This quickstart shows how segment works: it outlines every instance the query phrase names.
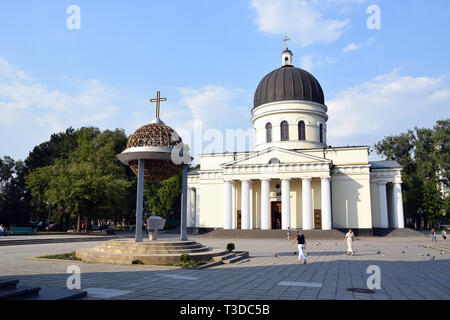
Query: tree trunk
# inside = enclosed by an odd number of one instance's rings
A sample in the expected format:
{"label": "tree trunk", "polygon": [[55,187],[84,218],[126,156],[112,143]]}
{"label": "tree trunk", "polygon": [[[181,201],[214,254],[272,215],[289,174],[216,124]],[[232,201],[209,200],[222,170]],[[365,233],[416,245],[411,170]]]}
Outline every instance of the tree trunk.
{"label": "tree trunk", "polygon": [[66,213],[65,216],[65,229],[66,231],[70,229],[70,213]]}
{"label": "tree trunk", "polygon": [[82,225],[82,221],[81,223],[82,219],[81,214],[78,214],[77,217],[77,223],[76,232],[77,232],[81,233]]}

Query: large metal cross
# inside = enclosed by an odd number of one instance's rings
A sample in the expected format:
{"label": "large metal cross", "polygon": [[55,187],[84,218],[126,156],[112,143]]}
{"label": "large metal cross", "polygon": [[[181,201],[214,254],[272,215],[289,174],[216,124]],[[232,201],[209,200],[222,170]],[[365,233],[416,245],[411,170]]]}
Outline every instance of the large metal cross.
{"label": "large metal cross", "polygon": [[288,49],[288,41],[292,40],[290,39],[286,36],[285,37],[282,41],[285,41],[286,43],[286,49]]}
{"label": "large metal cross", "polygon": [[156,118],[159,118],[160,108],[160,102],[168,101],[167,100],[167,98],[161,98],[160,95],[160,91],[157,91],[157,97],[150,100],[150,102],[156,102]]}

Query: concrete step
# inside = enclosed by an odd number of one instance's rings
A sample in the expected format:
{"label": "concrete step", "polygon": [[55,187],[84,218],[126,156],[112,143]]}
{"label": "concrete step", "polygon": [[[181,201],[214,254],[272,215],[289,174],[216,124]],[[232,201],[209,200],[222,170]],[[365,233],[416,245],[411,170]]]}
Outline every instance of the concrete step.
{"label": "concrete step", "polygon": [[[241,238],[244,239],[287,239],[287,230],[231,230],[217,229],[215,230],[198,237],[215,238],[224,238],[232,240]],[[336,230],[303,230],[302,232],[307,239],[343,239],[345,235],[342,231]],[[297,229],[291,229],[290,238],[293,240],[297,234]]]}
{"label": "concrete step", "polygon": [[187,247],[202,245],[194,241],[159,241],[161,240],[153,241],[145,240],[145,241],[137,243],[132,239],[128,239],[126,240],[112,240],[104,245],[113,248],[121,248],[125,247],[130,248],[144,248],[153,249],[164,248],[162,249],[169,248]]}
{"label": "concrete step", "polygon": [[245,252],[238,253],[233,257],[228,259],[224,259],[223,262],[225,264],[229,264],[234,263],[247,258],[249,257],[249,253],[245,251]]}
{"label": "concrete step", "polygon": [[[125,264],[129,265],[134,261],[138,260],[147,265],[155,264],[158,265],[162,265],[168,263],[174,263],[179,261],[180,254],[167,254],[135,255],[131,254],[109,253],[98,252],[92,249],[81,249],[76,251],[76,256],[80,258],[83,262],[100,263]],[[227,251],[220,249],[209,249],[208,251],[202,252],[190,253],[191,258],[195,261],[200,261],[209,260],[216,256],[224,255]]]}
{"label": "concrete step", "polygon": [[426,236],[422,233],[418,231],[408,228],[399,229],[389,228],[373,228],[373,235],[375,236],[390,237],[424,237]]}
{"label": "concrete step", "polygon": [[234,253],[228,253],[226,254],[221,256],[217,256],[213,257],[213,260],[216,261],[221,261],[225,259],[230,259],[236,256],[236,254]]}
{"label": "concrete step", "polygon": [[42,288],[39,293],[39,295],[33,296],[27,296],[22,300],[74,300],[82,298],[87,296],[87,291],[79,290],[73,290],[54,288]]}
{"label": "concrete step", "polygon": [[148,250],[133,249],[121,248],[123,249],[116,248],[98,247],[94,248],[95,251],[100,252],[109,253],[132,254],[137,254],[137,255],[141,254],[145,255],[154,254],[158,255],[159,254],[178,254],[189,253],[204,252],[209,250],[209,247],[204,246],[197,248],[182,248],[170,250],[152,250],[148,249]]}
{"label": "concrete step", "polygon": [[25,298],[30,296],[34,296],[38,295],[41,288],[39,287],[25,287],[21,288],[17,288],[5,289],[0,291],[0,300],[21,300]]}

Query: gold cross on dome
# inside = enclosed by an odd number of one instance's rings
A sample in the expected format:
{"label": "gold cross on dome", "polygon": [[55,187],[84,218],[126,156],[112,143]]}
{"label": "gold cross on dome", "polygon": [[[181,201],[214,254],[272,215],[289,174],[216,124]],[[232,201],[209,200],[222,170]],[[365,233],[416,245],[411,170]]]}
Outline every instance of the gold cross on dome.
{"label": "gold cross on dome", "polygon": [[157,91],[157,97],[150,100],[150,102],[156,102],[156,118],[159,118],[160,108],[160,102],[168,101],[167,100],[167,98],[161,98],[160,95],[160,91]]}
{"label": "gold cross on dome", "polygon": [[286,36],[285,37],[282,41],[285,41],[286,43],[286,49],[288,49],[288,41],[292,40]]}

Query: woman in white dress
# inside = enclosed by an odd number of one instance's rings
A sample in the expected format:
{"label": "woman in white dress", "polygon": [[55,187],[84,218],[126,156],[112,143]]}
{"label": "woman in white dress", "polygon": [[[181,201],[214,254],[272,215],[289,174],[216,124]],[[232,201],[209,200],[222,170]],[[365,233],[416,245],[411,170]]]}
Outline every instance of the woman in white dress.
{"label": "woman in white dress", "polygon": [[354,253],[352,249],[352,243],[354,236],[353,230],[349,229],[348,233],[345,235],[344,244],[347,244],[347,255],[350,255],[350,253],[353,257]]}

